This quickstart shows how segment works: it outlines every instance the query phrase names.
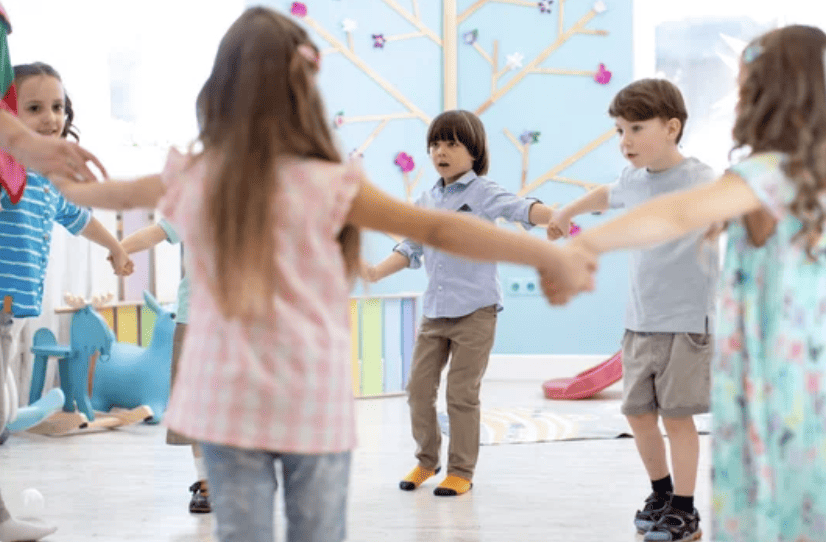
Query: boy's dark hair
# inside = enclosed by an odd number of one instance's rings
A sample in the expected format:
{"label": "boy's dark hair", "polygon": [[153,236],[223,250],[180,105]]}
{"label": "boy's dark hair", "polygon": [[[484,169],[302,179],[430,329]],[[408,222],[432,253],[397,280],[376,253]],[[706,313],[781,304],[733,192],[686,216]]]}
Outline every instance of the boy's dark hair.
{"label": "boy's dark hair", "polygon": [[427,135],[427,149],[429,153],[432,144],[439,141],[458,141],[466,147],[473,160],[473,170],[478,175],[485,175],[489,168],[487,141],[484,127],[480,119],[473,113],[463,110],[451,110],[438,115],[430,124]]}
{"label": "boy's dark hair", "polygon": [[628,121],[643,121],[658,118],[668,121],[673,118],[678,119],[681,124],[675,143],[679,143],[682,137],[688,115],[683,97],[677,86],[667,80],[661,79],[648,78],[636,81],[628,85],[619,91],[611,102],[608,112],[610,116],[614,118],[621,117]]}
{"label": "boy's dark hair", "polygon": [[[14,80],[18,88],[21,86],[24,80],[31,76],[46,75],[56,79],[62,83],[62,79],[57,71],[51,65],[41,62],[36,62],[28,64],[20,64],[13,67],[14,75]],[[66,92],[64,86],[64,106],[65,122],[61,137],[65,138],[69,135],[73,136],[76,141],[80,141],[77,127],[73,125],[74,113],[71,100]]]}

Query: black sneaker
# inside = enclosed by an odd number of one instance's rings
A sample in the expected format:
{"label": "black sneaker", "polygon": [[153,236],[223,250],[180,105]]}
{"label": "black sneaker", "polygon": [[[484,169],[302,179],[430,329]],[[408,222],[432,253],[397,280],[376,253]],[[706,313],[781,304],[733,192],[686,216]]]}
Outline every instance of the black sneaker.
{"label": "black sneaker", "polygon": [[192,492],[192,497],[189,504],[189,509],[190,513],[211,513],[211,507],[208,495],[202,490],[202,481],[197,481],[189,487],[189,491]]}
{"label": "black sneaker", "polygon": [[675,508],[669,504],[658,521],[645,535],[643,539],[646,542],[686,542],[698,540],[702,537],[702,532],[699,526],[700,519],[699,514],[696,508],[690,513]]}
{"label": "black sneaker", "polygon": [[634,524],[639,534],[645,534],[655,525],[668,505],[672,495],[669,491],[664,495],[653,491],[645,500],[644,508],[636,512],[634,520]]}

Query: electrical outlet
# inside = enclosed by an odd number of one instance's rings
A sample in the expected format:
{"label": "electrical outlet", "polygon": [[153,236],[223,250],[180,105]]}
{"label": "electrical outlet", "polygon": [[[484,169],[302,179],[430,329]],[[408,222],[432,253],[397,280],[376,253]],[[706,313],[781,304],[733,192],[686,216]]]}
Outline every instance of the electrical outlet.
{"label": "electrical outlet", "polygon": [[539,295],[540,289],[536,278],[514,278],[505,281],[505,294],[513,296],[528,296]]}

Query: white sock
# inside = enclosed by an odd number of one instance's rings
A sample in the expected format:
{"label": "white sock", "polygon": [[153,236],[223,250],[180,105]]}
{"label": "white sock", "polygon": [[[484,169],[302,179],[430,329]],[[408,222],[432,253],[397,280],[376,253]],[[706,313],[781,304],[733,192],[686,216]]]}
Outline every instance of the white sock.
{"label": "white sock", "polygon": [[0,523],[0,542],[15,542],[36,541],[55,532],[57,527],[46,525],[30,523],[12,518]]}
{"label": "white sock", "polygon": [[199,481],[203,481],[207,480],[207,472],[204,457],[194,457],[194,462],[198,479]]}

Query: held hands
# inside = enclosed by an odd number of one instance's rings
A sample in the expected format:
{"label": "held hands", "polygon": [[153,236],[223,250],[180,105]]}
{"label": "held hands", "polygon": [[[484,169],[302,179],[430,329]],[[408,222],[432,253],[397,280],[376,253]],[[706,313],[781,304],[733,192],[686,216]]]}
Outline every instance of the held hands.
{"label": "held hands", "polygon": [[548,301],[553,305],[562,305],[567,303],[576,295],[582,292],[594,290],[594,280],[593,276],[597,269],[597,255],[579,246],[572,243],[562,249],[561,263],[555,259],[555,263],[539,269],[541,287]]}
{"label": "held hands", "polygon": [[571,230],[571,218],[564,211],[558,210],[554,210],[550,220],[547,226],[547,236],[549,240],[556,240],[564,237],[568,237]]}
{"label": "held hands", "polygon": [[132,274],[134,270],[134,262],[129,257],[127,253],[121,248],[115,252],[111,252],[107,258],[111,265],[115,274],[119,276],[127,276]]}

